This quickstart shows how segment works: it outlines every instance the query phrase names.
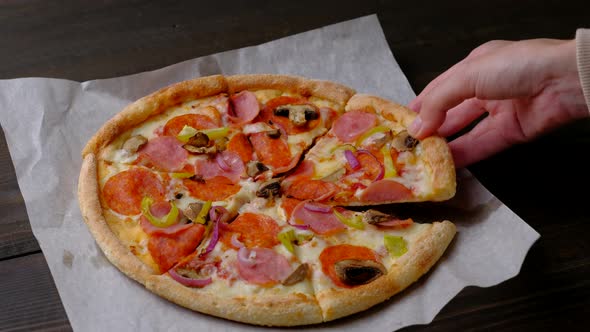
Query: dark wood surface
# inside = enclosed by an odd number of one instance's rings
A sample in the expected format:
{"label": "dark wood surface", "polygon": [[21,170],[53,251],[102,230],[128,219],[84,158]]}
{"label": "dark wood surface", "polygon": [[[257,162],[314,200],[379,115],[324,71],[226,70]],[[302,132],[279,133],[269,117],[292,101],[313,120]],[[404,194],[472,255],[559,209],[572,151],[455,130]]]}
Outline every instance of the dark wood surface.
{"label": "dark wood surface", "polygon": [[[433,78],[468,54],[471,49],[490,39],[573,38],[576,28],[590,25],[590,1],[371,1],[173,1],[167,3],[152,1],[76,1],[0,0],[0,79],[35,76],[65,78],[80,81],[117,76],[155,69],[191,58],[259,43],[377,12],[392,51],[417,93]],[[587,154],[590,150],[590,121],[580,121],[528,144],[518,146],[469,168],[487,188],[542,235],[529,253],[520,274],[511,280],[490,288],[468,287],[452,300],[429,325],[408,327],[405,331],[491,330],[495,331],[588,330],[590,321],[590,224],[588,209],[588,190],[590,179]],[[0,137],[0,330],[67,330],[71,328],[44,258],[32,233],[3,133]]]}

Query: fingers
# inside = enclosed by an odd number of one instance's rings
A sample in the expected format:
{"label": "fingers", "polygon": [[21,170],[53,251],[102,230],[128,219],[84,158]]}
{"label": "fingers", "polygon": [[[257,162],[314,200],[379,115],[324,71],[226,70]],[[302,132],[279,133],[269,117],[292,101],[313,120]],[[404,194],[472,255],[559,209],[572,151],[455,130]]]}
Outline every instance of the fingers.
{"label": "fingers", "polygon": [[495,115],[491,115],[476,125],[474,129],[449,143],[450,148],[457,168],[462,168],[491,156],[513,145],[524,141],[523,133],[519,130],[518,123],[514,122],[513,114],[508,112],[503,112]]}
{"label": "fingers", "polygon": [[437,132],[437,134],[443,137],[447,137],[455,134],[470,124],[483,114],[487,112],[481,100],[474,98],[463,101],[462,103],[448,111],[444,122]]}

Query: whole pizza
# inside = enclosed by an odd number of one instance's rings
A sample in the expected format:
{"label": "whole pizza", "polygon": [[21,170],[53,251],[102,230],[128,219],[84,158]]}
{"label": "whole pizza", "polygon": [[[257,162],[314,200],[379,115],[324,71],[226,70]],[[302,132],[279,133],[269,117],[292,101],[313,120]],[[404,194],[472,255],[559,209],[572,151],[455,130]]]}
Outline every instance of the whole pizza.
{"label": "whole pizza", "polygon": [[79,201],[86,224],[108,259],[121,271],[156,294],[185,307],[214,316],[259,325],[288,326],[320,323],[363,311],[403,290],[425,273],[438,261],[457,231],[451,222],[419,223],[410,218],[383,213],[378,205],[405,202],[443,201],[455,196],[455,170],[446,140],[437,136],[418,141],[405,131],[416,115],[405,107],[378,97],[354,93],[352,89],[336,83],[281,75],[216,75],[178,83],[135,101],[110,120],[90,140],[82,152],[83,160],[79,183]]}

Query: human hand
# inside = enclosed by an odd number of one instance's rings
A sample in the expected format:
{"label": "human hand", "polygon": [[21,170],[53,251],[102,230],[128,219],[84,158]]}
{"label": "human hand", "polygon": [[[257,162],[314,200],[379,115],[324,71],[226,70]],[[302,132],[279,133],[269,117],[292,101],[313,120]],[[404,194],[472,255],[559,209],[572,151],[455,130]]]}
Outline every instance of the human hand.
{"label": "human hand", "polygon": [[576,60],[576,48],[574,40],[535,39],[515,42],[503,41],[493,41],[482,45],[474,50],[463,60],[433,80],[408,106],[420,114],[409,128],[410,134],[420,139],[435,134],[445,137],[455,134],[487,112],[488,116],[480,122],[470,131],[449,143],[457,168],[463,167],[486,158],[514,144],[528,141],[546,132],[579,118],[590,116],[581,87]]}

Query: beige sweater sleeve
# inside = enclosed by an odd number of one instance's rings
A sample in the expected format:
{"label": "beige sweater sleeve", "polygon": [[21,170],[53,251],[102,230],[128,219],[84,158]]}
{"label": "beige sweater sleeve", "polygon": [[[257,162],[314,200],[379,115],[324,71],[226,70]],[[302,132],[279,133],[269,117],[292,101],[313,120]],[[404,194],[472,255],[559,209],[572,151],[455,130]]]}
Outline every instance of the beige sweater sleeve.
{"label": "beige sweater sleeve", "polygon": [[583,92],[585,97],[586,103],[590,110],[590,29],[578,29],[576,33],[577,64],[578,66],[580,80]]}

